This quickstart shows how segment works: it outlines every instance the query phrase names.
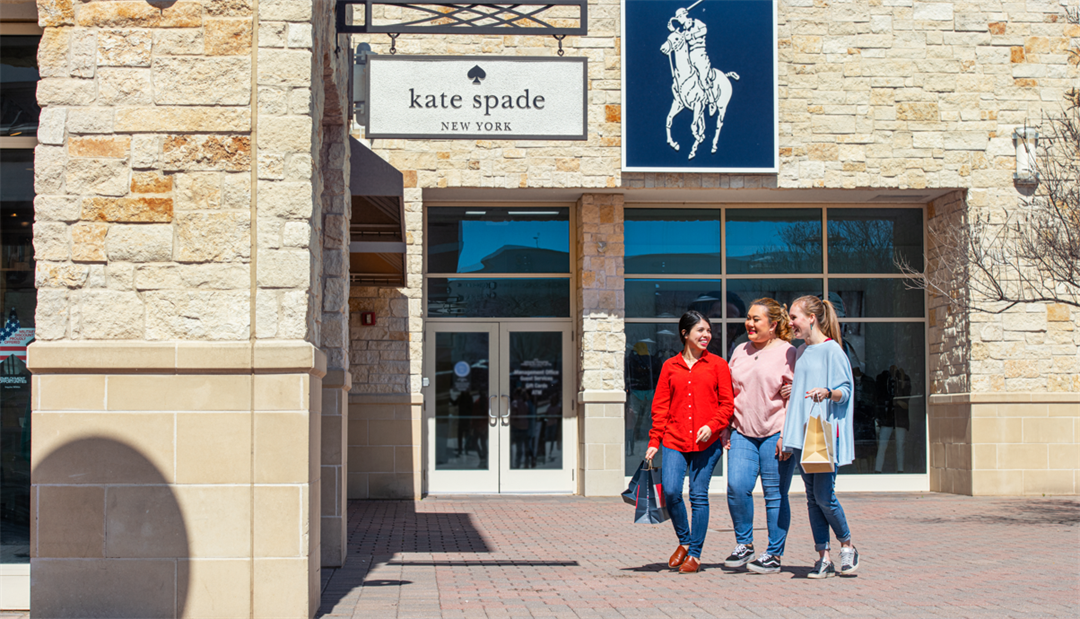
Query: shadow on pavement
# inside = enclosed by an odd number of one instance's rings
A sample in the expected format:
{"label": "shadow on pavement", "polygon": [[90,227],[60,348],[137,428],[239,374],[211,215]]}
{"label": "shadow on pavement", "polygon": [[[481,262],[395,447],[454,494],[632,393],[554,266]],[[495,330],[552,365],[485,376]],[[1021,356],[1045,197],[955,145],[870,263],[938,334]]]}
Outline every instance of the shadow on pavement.
{"label": "shadow on pavement", "polygon": [[945,516],[933,518],[924,518],[919,521],[927,524],[956,524],[960,523],[979,524],[1027,525],[1031,526],[1048,525],[1069,525],[1080,524],[1080,501],[1064,502],[1060,500],[1024,499],[1018,500],[1001,501],[997,505],[997,509],[983,513],[952,517]]}
{"label": "shadow on pavement", "polygon": [[392,561],[400,553],[490,553],[494,550],[475,524],[471,514],[456,512],[416,512],[416,501],[349,501],[348,553],[345,565],[340,568],[323,568],[322,602],[316,618],[332,613],[334,608],[346,597],[365,587],[401,587],[413,585],[413,581],[401,579],[365,579],[374,568],[382,566],[497,565],[523,565],[530,562],[497,561],[489,562],[467,561]]}
{"label": "shadow on pavement", "polygon": [[546,561],[524,560],[493,560],[489,561],[477,560],[461,560],[457,561],[391,561],[384,564],[390,566],[412,566],[435,567],[575,567],[581,565],[576,561]]}

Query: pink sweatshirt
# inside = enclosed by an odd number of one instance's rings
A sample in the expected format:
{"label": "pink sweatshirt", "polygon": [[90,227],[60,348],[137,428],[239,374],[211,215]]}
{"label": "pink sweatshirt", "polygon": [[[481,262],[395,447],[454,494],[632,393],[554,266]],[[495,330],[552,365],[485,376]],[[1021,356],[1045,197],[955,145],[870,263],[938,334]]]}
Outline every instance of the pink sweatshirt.
{"label": "pink sweatshirt", "polygon": [[731,372],[734,397],[734,418],[731,425],[745,436],[759,438],[767,437],[782,431],[784,425],[787,403],[779,394],[785,377],[790,381],[793,376],[796,357],[796,348],[783,340],[777,340],[768,348],[758,351],[750,341],[738,346],[732,352],[729,364]]}

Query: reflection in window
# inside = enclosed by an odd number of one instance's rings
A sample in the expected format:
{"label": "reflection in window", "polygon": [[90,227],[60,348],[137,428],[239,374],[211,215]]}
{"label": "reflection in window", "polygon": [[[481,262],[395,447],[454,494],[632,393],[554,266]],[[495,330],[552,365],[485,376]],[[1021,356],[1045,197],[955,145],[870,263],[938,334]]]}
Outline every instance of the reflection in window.
{"label": "reflection in window", "polygon": [[831,273],[899,273],[896,260],[904,260],[915,270],[921,271],[923,267],[923,222],[921,209],[843,209],[835,208],[829,210],[829,269]]}
{"label": "reflection in window", "polygon": [[726,266],[728,274],[822,273],[822,215],[820,209],[728,209],[725,229],[726,241]]}
{"label": "reflection in window", "polygon": [[747,308],[754,300],[765,297],[772,298],[783,304],[790,305],[794,300],[802,296],[811,295],[820,297],[823,292],[823,279],[729,279],[727,283],[728,287],[729,301],[727,318],[745,318]]}
{"label": "reflection in window", "polygon": [[[632,476],[641,464],[648,446],[649,434],[652,424],[652,400],[663,363],[667,360],[681,353],[683,347],[678,334],[678,326],[674,323],[629,323],[625,325],[627,346],[624,362],[625,384],[628,390],[624,416],[625,439],[625,475]],[[721,336],[722,322],[713,320],[713,338],[708,350],[714,354],[723,355]],[[714,470],[714,476],[723,475],[723,458]],[[660,455],[654,461],[655,465],[662,465]]]}
{"label": "reflection in window", "polygon": [[490,394],[489,375],[489,334],[484,332],[468,333],[454,333],[440,332],[436,334],[435,351],[435,470],[487,470],[489,466],[489,398]]}
{"label": "reflection in window", "polygon": [[428,271],[432,273],[566,273],[570,272],[569,253],[569,208],[445,208],[439,207],[428,209]]}
{"label": "reflection in window", "polygon": [[627,316],[633,318],[657,318],[678,319],[687,311],[693,309],[711,318],[722,318],[723,308],[721,282],[717,281],[657,280],[627,280],[625,284]]}
{"label": "reflection in window", "polygon": [[6,36],[0,37],[0,136],[36,136],[40,111],[36,98],[37,83],[39,79],[37,63],[38,36]]}
{"label": "reflection in window", "polygon": [[677,274],[719,274],[721,270],[720,258],[721,236],[719,210],[701,209],[629,209],[625,211],[624,237],[625,245],[625,273]]}
{"label": "reflection in window", "polygon": [[509,468],[514,469],[561,469],[563,456],[562,425],[564,412],[563,401],[562,332],[510,332],[509,339],[510,411],[509,416],[511,446]]}
{"label": "reflection in window", "polygon": [[514,279],[428,278],[428,318],[453,317],[459,318],[480,317],[505,317],[566,318],[570,316],[570,281],[564,278],[538,279]]}
{"label": "reflection in window", "polygon": [[909,289],[904,279],[849,279],[829,278],[830,296],[841,318],[872,317],[922,317],[924,313],[924,296],[922,291]]}
{"label": "reflection in window", "polygon": [[30,477],[31,471],[30,448],[31,375],[26,365],[26,346],[34,340],[35,327],[36,291],[34,285],[34,256],[32,239],[33,209],[33,150],[0,149],[0,273],[0,321],[4,328],[3,351],[0,355],[0,563],[29,563],[30,531]]}
{"label": "reflection in window", "polygon": [[842,341],[852,366],[854,382],[854,416],[855,462],[840,469],[840,473],[926,473],[926,413],[924,323],[843,323]]}

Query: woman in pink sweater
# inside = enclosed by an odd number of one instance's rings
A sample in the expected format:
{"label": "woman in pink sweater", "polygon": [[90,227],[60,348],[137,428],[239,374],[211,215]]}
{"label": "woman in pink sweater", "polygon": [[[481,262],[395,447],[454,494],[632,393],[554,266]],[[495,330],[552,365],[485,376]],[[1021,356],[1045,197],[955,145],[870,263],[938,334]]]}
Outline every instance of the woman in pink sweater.
{"label": "woman in pink sweater", "polygon": [[[734,395],[734,415],[730,429],[722,438],[724,447],[728,449],[727,498],[737,544],[735,549],[725,562],[726,567],[745,567],[757,573],[778,573],[790,522],[788,494],[795,462],[790,453],[783,453],[782,432],[788,400],[780,392],[792,379],[797,351],[790,343],[792,335],[786,308],[770,297],[754,300],[748,311],[745,324],[749,341],[735,348],[729,361]],[[753,539],[754,504],[752,494],[759,475],[764,489],[769,540],[768,549],[755,558]]]}

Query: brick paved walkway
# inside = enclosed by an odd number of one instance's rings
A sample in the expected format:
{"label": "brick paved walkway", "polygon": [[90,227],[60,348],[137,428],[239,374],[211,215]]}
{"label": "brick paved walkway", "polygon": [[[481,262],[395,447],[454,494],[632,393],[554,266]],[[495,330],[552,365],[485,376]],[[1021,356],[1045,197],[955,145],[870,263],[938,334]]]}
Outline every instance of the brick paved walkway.
{"label": "brick paved walkway", "polygon": [[[655,617],[1080,617],[1080,501],[1073,499],[1017,498],[976,498],[934,494],[848,494],[841,497],[863,560],[858,577],[815,581],[804,578],[815,558],[802,495],[793,495],[793,522],[781,575],[755,575],[720,567],[734,543],[724,496],[714,496],[711,529],[703,557],[705,572],[691,576],[677,576],[663,565],[677,542],[669,525],[630,525],[631,509],[618,500],[571,497],[440,497],[417,502],[351,502],[349,563],[340,570],[324,570],[323,606],[317,616],[326,618]],[[760,496],[756,536],[759,548],[767,541]]]}

